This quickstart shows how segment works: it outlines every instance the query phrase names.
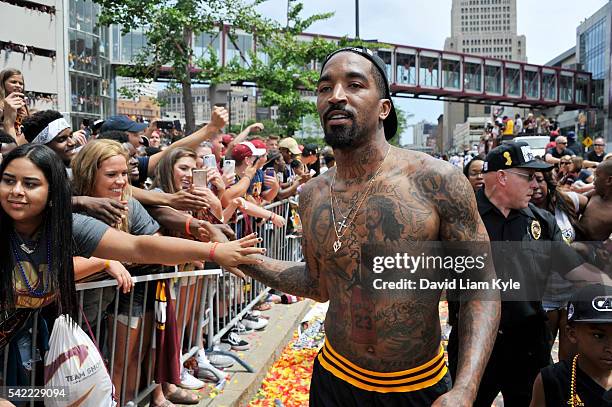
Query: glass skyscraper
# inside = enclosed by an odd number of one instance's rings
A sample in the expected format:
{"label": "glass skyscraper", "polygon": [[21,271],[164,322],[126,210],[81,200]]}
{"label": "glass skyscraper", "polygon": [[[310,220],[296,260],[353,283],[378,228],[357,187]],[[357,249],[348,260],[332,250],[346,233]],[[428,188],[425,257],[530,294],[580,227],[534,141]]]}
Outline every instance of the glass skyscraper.
{"label": "glass skyscraper", "polygon": [[610,151],[612,144],[612,105],[610,88],[612,81],[612,76],[610,64],[612,57],[612,1],[608,3],[577,27],[577,60],[581,69],[592,73],[592,89],[591,110],[588,114],[589,118],[589,124],[588,135],[592,137],[601,136],[606,137],[608,147],[606,151]]}
{"label": "glass skyscraper", "polygon": [[107,28],[98,26],[98,15],[100,11],[100,6],[91,0],[68,0],[68,39],[67,60],[70,82],[70,113],[73,128],[77,129],[83,119],[96,120],[108,116],[111,111],[110,85],[111,73],[109,58],[110,51]]}

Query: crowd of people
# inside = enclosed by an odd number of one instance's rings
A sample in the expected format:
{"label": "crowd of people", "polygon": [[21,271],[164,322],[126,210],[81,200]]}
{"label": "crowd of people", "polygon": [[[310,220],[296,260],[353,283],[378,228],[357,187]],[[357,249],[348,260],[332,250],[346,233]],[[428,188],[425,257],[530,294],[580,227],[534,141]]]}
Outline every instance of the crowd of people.
{"label": "crowd of people", "polygon": [[[287,227],[289,233],[300,233],[299,217],[264,208],[269,203],[295,197],[305,183],[333,165],[332,152],[326,151],[322,168],[318,147],[314,145],[301,146],[292,137],[258,136],[264,128],[260,122],[250,125],[239,134],[222,134],[228,119],[228,111],[220,106],[213,110],[211,121],[187,137],[158,119],[143,124],[122,116],[114,116],[73,129],[59,112],[51,110],[31,112],[25,99],[25,79],[19,71],[12,69],[0,72],[0,115],[3,119],[0,134],[0,203],[2,292],[15,293],[2,298],[2,310],[39,310],[50,334],[54,319],[61,313],[74,314],[76,305],[75,283],[109,278],[115,279],[120,293],[115,299],[115,289],[105,290],[102,301],[86,296],[83,305],[84,316],[92,327],[118,325],[115,334],[114,354],[104,356],[114,364],[112,378],[117,395],[125,393],[126,401],[134,397],[138,388],[136,369],[144,360],[138,360],[139,333],[144,329],[144,349],[151,348],[150,326],[155,320],[153,310],[160,285],[150,284],[148,298],[143,284],[134,285],[132,277],[160,273],[168,269],[161,264],[177,264],[180,271],[221,267],[243,277],[236,264],[257,261],[247,255],[264,251],[253,246],[262,241],[252,233],[259,224],[279,228]],[[225,379],[222,369],[233,365],[232,359],[222,355],[207,355],[204,349],[217,349],[203,341],[191,363],[198,367],[189,370],[179,363],[182,347],[175,343],[175,349],[157,349],[158,361],[160,353],[173,355],[169,370],[166,363],[154,371],[158,387],[152,393],[151,405],[169,407],[176,403],[196,404],[199,400],[198,394],[184,390],[202,388],[205,382]],[[10,386],[29,383],[27,364],[32,363],[26,331],[31,321],[27,319],[1,344],[16,355],[4,373]],[[248,342],[236,334],[265,327],[268,321],[260,314],[273,303],[295,302],[296,298],[276,292],[263,300],[256,310],[248,313],[222,340],[230,349],[243,351],[249,348]],[[173,305],[178,311],[178,322],[186,315],[197,315],[202,293],[196,293],[194,284],[168,282],[168,298],[184,300]],[[196,329],[196,318],[188,318],[186,332]],[[221,316],[232,308],[229,303],[222,305]],[[117,321],[113,321],[113,309],[119,301]],[[122,384],[124,367],[127,366],[127,380]],[[111,348],[110,344],[101,343],[102,349]],[[236,226],[239,214],[245,219]],[[237,233],[239,240],[227,241]],[[97,321],[100,306],[103,318]]]}
{"label": "crowd of people", "polygon": [[490,139],[509,140],[516,136],[523,135],[533,135],[537,134],[546,135],[558,135],[558,124],[555,120],[544,115],[537,116],[533,113],[528,113],[524,120],[518,112],[512,116],[504,115],[502,111],[496,111],[493,115],[493,120],[487,121],[483,137],[485,141]]}
{"label": "crowd of people", "polygon": [[[597,165],[610,156],[605,150],[606,144],[605,136],[596,136],[590,146],[583,145],[578,138],[576,132],[572,130],[562,131],[556,121],[543,115],[536,117],[533,113],[529,113],[525,119],[521,119],[521,115],[517,113],[513,117],[502,116],[499,112],[495,112],[492,119],[486,123],[478,150],[465,150],[459,153],[445,154],[436,154],[436,157],[449,162],[456,167],[465,168],[473,157],[483,158],[493,148],[505,142],[511,141],[517,137],[540,136],[547,136],[550,140],[546,145],[544,154],[539,158],[557,166],[562,158],[564,163],[571,158],[575,164],[571,172],[578,171],[581,175],[578,179],[573,175],[564,180],[562,184],[571,184],[575,180],[581,181],[573,188],[580,189],[585,187],[584,181]],[[562,175],[569,169],[561,168]]]}

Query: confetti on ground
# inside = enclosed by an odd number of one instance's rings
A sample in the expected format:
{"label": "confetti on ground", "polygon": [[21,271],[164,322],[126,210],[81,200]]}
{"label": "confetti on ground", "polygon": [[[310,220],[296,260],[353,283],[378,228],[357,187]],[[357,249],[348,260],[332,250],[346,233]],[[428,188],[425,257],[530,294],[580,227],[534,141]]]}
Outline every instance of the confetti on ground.
{"label": "confetti on ground", "polygon": [[[318,304],[304,317],[302,329],[294,331],[293,338],[283,351],[279,358],[270,369],[258,392],[249,405],[251,407],[295,407],[308,406],[310,382],[314,360],[323,341],[324,335],[324,329],[322,325],[327,309],[326,304]],[[297,332],[302,332],[300,336]]]}
{"label": "confetti on ground", "polygon": [[293,340],[285,347],[280,357],[274,364],[265,378],[259,391],[249,405],[251,407],[265,407],[272,406],[299,407],[308,405],[309,390],[314,358],[318,354],[318,349],[306,348],[297,350],[292,348],[293,342],[294,344],[298,337],[296,330]]}

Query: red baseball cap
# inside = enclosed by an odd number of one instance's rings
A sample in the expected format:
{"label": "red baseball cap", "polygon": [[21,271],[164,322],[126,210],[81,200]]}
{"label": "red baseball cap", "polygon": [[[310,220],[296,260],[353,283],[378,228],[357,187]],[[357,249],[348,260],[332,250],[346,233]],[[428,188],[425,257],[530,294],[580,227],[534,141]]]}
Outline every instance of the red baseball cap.
{"label": "red baseball cap", "polygon": [[261,148],[257,148],[252,142],[242,142],[235,146],[232,152],[232,156],[234,160],[238,161],[242,161],[246,158],[253,156],[261,156],[266,154],[266,150]]}
{"label": "red baseball cap", "polygon": [[260,149],[267,150],[267,147],[265,142],[259,139],[252,139],[251,142],[256,148]]}
{"label": "red baseball cap", "polygon": [[223,134],[222,137],[222,144],[225,146],[229,145],[233,140],[234,138],[229,134]]}

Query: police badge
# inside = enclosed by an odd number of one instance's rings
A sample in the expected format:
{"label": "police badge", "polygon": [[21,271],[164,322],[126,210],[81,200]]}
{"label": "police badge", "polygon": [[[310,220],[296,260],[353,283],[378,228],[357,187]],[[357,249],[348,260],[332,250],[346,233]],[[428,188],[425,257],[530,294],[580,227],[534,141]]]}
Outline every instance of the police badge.
{"label": "police badge", "polygon": [[538,220],[533,220],[530,226],[530,233],[534,240],[538,240],[541,236],[541,226]]}

